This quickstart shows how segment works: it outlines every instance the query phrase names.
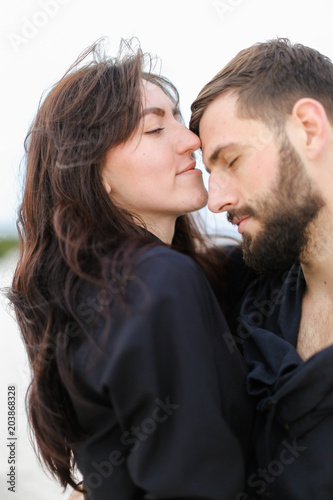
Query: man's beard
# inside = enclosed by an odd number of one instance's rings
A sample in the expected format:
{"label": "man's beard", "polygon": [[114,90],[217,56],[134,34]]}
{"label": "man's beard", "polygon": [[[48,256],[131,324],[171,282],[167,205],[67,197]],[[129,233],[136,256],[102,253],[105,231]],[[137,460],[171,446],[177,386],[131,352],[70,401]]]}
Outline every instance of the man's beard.
{"label": "man's beard", "polygon": [[317,216],[320,210],[325,204],[324,199],[316,188],[312,186],[301,159],[297,152],[285,134],[279,152],[279,176],[278,183],[267,194],[250,206],[243,207],[240,211],[235,210],[228,213],[228,219],[231,223],[234,217],[254,216],[263,226],[255,237],[244,233],[242,242],[243,254],[246,264],[258,272],[269,273],[279,269],[287,269],[305,253],[310,237],[309,225]]}

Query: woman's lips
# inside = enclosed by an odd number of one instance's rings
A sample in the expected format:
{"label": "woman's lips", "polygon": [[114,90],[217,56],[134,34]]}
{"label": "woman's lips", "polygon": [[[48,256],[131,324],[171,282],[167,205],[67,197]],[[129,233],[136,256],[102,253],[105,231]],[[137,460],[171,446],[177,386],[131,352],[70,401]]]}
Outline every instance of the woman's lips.
{"label": "woman's lips", "polygon": [[199,174],[202,175],[202,173],[200,169],[196,169],[196,161],[192,162],[183,170],[176,175],[187,174],[197,174],[195,175]]}
{"label": "woman's lips", "polygon": [[192,175],[193,174],[198,174],[202,175],[202,174],[201,170],[197,169],[190,169],[188,170],[187,170],[181,173],[182,174]]}

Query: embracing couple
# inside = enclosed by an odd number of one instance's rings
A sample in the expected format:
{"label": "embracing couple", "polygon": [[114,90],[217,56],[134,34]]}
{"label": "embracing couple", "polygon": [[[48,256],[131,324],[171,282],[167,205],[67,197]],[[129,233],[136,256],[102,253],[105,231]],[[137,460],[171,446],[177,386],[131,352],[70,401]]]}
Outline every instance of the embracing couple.
{"label": "embracing couple", "polygon": [[[189,130],[180,115],[177,89],[168,80],[144,69],[145,57],[140,51],[113,59],[98,57],[98,45],[85,52],[45,98],[26,137],[27,173],[18,226],[21,238],[21,252],[10,294],[32,367],[32,381],[29,391],[29,418],[42,460],[63,486],[71,485],[91,500],[177,499],[218,500],[277,499],[282,500],[333,499],[333,63],[315,50],[280,38],[244,49],[204,87],[193,104]],[[207,204],[207,195],[193,153],[200,148],[209,177],[208,208],[217,214],[224,212],[242,236],[241,246],[217,247],[200,233],[191,214]],[[90,52],[97,53],[92,63],[81,64]],[[83,476],[83,483],[77,486],[76,466]]]}

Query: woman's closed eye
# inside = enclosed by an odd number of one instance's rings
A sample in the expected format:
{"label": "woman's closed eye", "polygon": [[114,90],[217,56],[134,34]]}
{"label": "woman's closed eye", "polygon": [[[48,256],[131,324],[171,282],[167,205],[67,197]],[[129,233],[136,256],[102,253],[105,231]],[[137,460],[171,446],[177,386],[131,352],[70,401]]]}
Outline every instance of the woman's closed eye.
{"label": "woman's closed eye", "polygon": [[157,134],[161,132],[163,129],[164,131],[164,127],[162,128],[156,128],[152,130],[146,132],[146,134]]}

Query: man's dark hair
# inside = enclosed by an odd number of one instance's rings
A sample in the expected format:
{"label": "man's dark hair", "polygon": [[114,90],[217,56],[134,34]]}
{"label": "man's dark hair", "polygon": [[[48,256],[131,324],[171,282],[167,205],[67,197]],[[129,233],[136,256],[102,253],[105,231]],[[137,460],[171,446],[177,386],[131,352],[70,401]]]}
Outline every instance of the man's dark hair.
{"label": "man's dark hair", "polygon": [[238,97],[238,116],[242,118],[260,119],[269,126],[280,129],[284,125],[287,115],[291,113],[294,105],[300,98],[309,97],[317,100],[324,106],[329,120],[333,123],[333,65],[330,59],[313,49],[300,44],[292,44],[288,39],[278,38],[262,43],[258,43],[238,53],[201,91],[192,105],[192,115],[189,128],[199,136],[199,126],[202,116],[208,105],[220,95],[229,92]]}

